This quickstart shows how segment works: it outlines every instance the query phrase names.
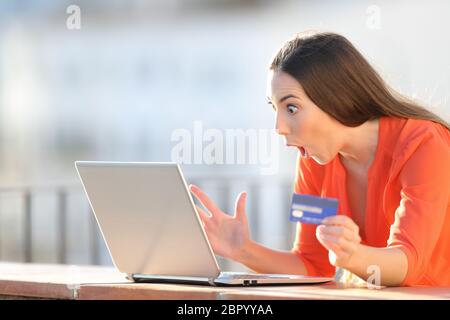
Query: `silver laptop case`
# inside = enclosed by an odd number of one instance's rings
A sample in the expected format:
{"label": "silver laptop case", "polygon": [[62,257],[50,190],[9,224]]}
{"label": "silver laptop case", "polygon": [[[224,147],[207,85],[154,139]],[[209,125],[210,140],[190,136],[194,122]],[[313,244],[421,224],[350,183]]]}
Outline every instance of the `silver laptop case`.
{"label": "silver laptop case", "polygon": [[220,269],[198,215],[193,200],[178,164],[169,163],[104,162],[76,161],[75,165],[115,267],[135,281],[164,282],[183,282],[216,285],[249,285],[273,283],[317,283],[329,281],[333,279],[292,275],[273,275],[221,273]]}
{"label": "silver laptop case", "polygon": [[217,277],[220,271],[215,259],[210,253],[209,245],[192,202],[190,195],[177,164],[171,163],[117,163],[95,162],[75,162],[90,203],[115,266],[119,271],[129,274],[141,274],[173,276]]}

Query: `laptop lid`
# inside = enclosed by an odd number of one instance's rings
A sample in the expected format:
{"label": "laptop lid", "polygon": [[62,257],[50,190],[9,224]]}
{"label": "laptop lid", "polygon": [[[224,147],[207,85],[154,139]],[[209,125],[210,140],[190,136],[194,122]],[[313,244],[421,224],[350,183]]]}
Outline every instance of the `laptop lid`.
{"label": "laptop lid", "polygon": [[129,274],[145,274],[149,275],[216,278],[220,273],[219,267],[201,224],[192,198],[178,164],[172,163],[104,162],[76,161],[75,165],[115,267],[121,272]]}

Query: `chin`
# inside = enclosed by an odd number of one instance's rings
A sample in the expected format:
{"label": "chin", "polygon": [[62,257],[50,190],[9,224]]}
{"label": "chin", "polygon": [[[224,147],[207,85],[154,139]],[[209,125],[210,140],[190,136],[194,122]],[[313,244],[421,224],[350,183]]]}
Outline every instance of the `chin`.
{"label": "chin", "polygon": [[320,158],[319,158],[316,156],[311,156],[312,159],[316,162],[321,165],[325,165],[329,163],[331,161],[324,160]]}

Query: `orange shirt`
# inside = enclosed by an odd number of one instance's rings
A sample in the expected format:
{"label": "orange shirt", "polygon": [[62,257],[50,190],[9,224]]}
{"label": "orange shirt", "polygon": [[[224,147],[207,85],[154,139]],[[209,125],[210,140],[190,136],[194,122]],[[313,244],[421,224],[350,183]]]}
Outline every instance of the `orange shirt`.
{"label": "orange shirt", "polygon": [[[374,247],[385,247],[398,246],[407,255],[408,269],[406,277],[401,285],[419,285],[450,286],[450,280],[450,131],[443,126],[432,121],[387,117],[382,117],[379,122],[378,143],[375,156],[368,173],[367,195],[365,217],[365,238],[362,234],[362,244]],[[352,217],[348,204],[346,182],[346,171],[338,155],[327,165],[320,165],[310,158],[305,159],[299,156],[297,163],[297,171],[294,192],[299,193],[339,198],[338,213]],[[328,260],[328,252],[315,237],[316,225],[297,223],[297,234],[293,250],[303,261],[310,275],[334,276],[335,268]]]}

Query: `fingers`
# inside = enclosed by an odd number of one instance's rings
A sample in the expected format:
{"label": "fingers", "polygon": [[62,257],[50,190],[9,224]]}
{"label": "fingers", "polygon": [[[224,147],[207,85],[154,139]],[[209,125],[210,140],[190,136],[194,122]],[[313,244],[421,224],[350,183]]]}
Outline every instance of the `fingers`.
{"label": "fingers", "polygon": [[199,216],[202,223],[204,227],[209,228],[211,220],[211,216],[205,211],[200,207],[196,205],[197,212],[199,213]]}
{"label": "fingers", "polygon": [[338,237],[330,235],[322,234],[317,234],[317,237],[322,244],[329,250],[335,251],[334,252],[338,255],[341,253],[352,254],[356,249],[358,245],[359,244],[351,241],[350,241],[343,237]]}
{"label": "fingers", "polygon": [[197,210],[198,213],[199,211],[199,215],[201,219],[210,219],[211,217],[211,215],[209,214],[200,207],[197,205],[195,205],[195,206]]}
{"label": "fingers", "polygon": [[322,222],[323,225],[332,226],[334,225],[347,227],[348,228],[353,231],[359,234],[359,228],[357,224],[350,218],[348,216],[342,215],[335,215],[337,216],[333,216],[325,218]]}
{"label": "fingers", "polygon": [[[221,220],[225,214],[221,211],[217,205],[198,187],[192,184],[188,186],[190,190],[194,195],[201,203],[211,214],[211,216],[206,213],[203,209],[196,205],[197,208],[202,218],[213,219],[217,220],[217,219]],[[246,213],[245,209],[247,196],[247,192],[241,192],[238,196],[236,201],[235,208],[234,218],[235,218],[245,223],[246,221]]]}
{"label": "fingers", "polygon": [[358,249],[360,245],[361,239],[359,235],[359,228],[350,217],[342,215],[330,217],[323,220],[321,225],[316,228],[316,236],[319,241],[329,252],[329,259],[332,264],[338,266],[348,266],[353,255]]}
{"label": "fingers", "polygon": [[191,184],[189,187],[190,190],[194,195],[202,204],[207,209],[213,214],[217,212],[221,212],[221,211],[217,206],[200,188],[196,186]]}
{"label": "fingers", "polygon": [[336,237],[343,237],[348,240],[352,242],[361,242],[361,239],[358,233],[346,227],[334,225],[321,225],[317,227],[316,231],[325,235],[328,235]]}
{"label": "fingers", "polygon": [[322,233],[316,232],[316,237],[321,244],[328,250],[332,250],[336,252],[335,250],[336,250],[337,245],[334,245],[332,241],[327,236]]}
{"label": "fingers", "polygon": [[235,208],[235,212],[234,216],[239,220],[241,220],[241,221],[246,219],[246,215],[245,208],[246,204],[247,194],[246,192],[241,192],[238,197],[236,201]]}

